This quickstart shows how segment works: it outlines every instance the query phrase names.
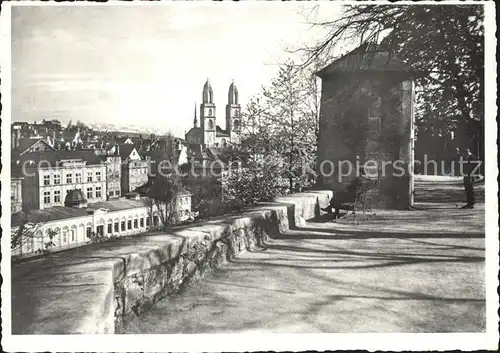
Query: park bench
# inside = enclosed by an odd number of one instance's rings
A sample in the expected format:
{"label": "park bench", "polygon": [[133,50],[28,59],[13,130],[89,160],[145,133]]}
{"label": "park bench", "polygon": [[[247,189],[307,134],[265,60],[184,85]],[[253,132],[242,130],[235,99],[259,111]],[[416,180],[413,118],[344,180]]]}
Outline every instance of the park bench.
{"label": "park bench", "polygon": [[[339,210],[343,210],[347,211],[346,215],[339,218],[347,220],[352,219],[353,224],[360,224],[360,223],[373,215],[372,206],[372,201],[371,197],[367,196],[367,193],[370,188],[370,184],[366,183],[361,185],[356,188],[355,197],[350,201],[345,202],[339,205]],[[359,218],[359,211],[362,215],[362,219]],[[334,223],[338,221],[338,219],[334,219]]]}

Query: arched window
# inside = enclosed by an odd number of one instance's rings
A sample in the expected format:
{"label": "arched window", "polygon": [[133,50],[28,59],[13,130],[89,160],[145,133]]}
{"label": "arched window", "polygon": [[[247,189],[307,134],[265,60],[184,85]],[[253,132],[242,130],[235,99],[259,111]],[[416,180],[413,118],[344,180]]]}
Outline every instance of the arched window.
{"label": "arched window", "polygon": [[44,246],[43,240],[43,235],[42,231],[38,231],[36,234],[35,239],[35,251],[39,250],[43,250]]}
{"label": "arched window", "polygon": [[74,224],[71,228],[71,243],[73,243],[77,241],[77,228]]}
{"label": "arched window", "polygon": [[87,240],[90,240],[92,235],[93,230],[92,227],[92,223],[88,222],[86,226],[86,236]]}
{"label": "arched window", "polygon": [[85,226],[82,222],[79,226],[79,229],[77,235],[77,242],[84,242],[85,240]]}
{"label": "arched window", "polygon": [[131,230],[132,228],[132,216],[128,216],[127,223],[127,230]]}
{"label": "arched window", "polygon": [[222,141],[222,146],[225,147],[227,146],[227,143],[226,139],[223,138]]}
{"label": "arched window", "polygon": [[211,117],[213,116],[213,112],[212,108],[209,108],[208,112],[208,116]]}
{"label": "arched window", "polygon": [[240,114],[239,110],[235,110],[235,116],[238,117],[240,116]]}
{"label": "arched window", "polygon": [[31,253],[35,250],[33,250],[34,241],[33,237],[29,236],[28,236],[26,241],[25,244],[25,249],[27,254]]}
{"label": "arched window", "polygon": [[113,221],[112,219],[108,219],[107,224],[107,234],[112,234],[113,232]]}
{"label": "arched window", "polygon": [[114,220],[114,230],[113,228],[114,233],[118,233],[120,231],[119,224],[119,220],[120,219],[116,218]]}
{"label": "arched window", "polygon": [[213,122],[214,121],[210,120],[208,122],[208,127],[211,131],[214,127]]}
{"label": "arched window", "polygon": [[54,246],[60,246],[61,231],[62,230],[58,227],[54,229],[52,235],[53,236],[52,241],[54,244]]}
{"label": "arched window", "polygon": [[235,130],[239,130],[240,126],[240,124],[239,120],[234,120],[234,128]]}
{"label": "arched window", "polygon": [[64,227],[63,229],[62,236],[62,245],[63,245],[67,244],[68,240],[68,234],[69,230],[68,227]]}
{"label": "arched window", "polygon": [[122,217],[120,223],[120,231],[122,232],[126,231],[126,221],[125,217]]}

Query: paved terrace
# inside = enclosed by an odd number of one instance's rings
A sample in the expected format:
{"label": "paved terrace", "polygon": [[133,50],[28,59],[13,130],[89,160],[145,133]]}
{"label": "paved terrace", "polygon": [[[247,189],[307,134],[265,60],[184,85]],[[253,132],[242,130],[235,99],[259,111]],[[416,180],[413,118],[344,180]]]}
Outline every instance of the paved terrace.
{"label": "paved terrace", "polygon": [[[409,211],[378,211],[375,217],[360,225],[334,224],[326,217],[321,217],[284,232],[252,251],[244,253],[180,294],[161,301],[149,311],[126,322],[122,333],[306,332],[477,332],[485,330],[484,243],[484,204],[479,204],[474,210],[459,210],[460,202],[419,203],[420,210]],[[104,307],[102,299],[112,292],[111,270],[118,258],[150,249],[161,241],[176,241],[175,236],[151,235],[89,246],[54,255],[50,257],[13,266],[13,333],[39,333],[88,332],[94,330],[95,318],[109,316],[112,308]],[[450,194],[461,202],[462,187],[457,179],[448,181]],[[433,186],[439,188],[440,180],[428,182],[422,190],[432,194]]]}

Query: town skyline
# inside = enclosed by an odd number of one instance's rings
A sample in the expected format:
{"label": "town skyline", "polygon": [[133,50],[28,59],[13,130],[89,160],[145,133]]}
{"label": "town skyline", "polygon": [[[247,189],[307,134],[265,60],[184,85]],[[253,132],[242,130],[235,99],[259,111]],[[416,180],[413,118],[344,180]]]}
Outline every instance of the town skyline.
{"label": "town skyline", "polygon": [[[16,7],[12,9],[12,121],[60,120],[64,124],[80,120],[90,126],[104,122],[118,127],[129,125],[165,132],[181,137],[192,127],[195,103],[199,114],[203,84],[208,78],[214,90],[214,102],[218,108],[217,123],[225,128],[225,119],[221,114],[226,104],[229,86],[233,80],[238,87],[243,110],[251,97],[259,93],[261,86],[270,83],[280,63],[293,56],[287,50],[319,36],[320,31],[307,24],[307,14],[317,19],[326,14],[331,18],[333,11],[338,11],[339,6],[332,4],[271,4],[264,13],[259,3],[233,4],[200,4],[179,3],[153,7],[54,6]],[[147,23],[141,20],[145,16],[149,19]]]}

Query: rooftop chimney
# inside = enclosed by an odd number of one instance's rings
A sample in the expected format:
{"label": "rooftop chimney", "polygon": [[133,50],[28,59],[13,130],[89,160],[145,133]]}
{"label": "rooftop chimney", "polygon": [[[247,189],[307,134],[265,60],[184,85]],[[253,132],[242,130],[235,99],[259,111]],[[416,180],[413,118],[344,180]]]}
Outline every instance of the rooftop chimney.
{"label": "rooftop chimney", "polygon": [[21,127],[19,126],[14,126],[13,129],[14,129],[13,138],[13,146],[14,148],[18,148],[19,147],[20,139],[20,131]]}

